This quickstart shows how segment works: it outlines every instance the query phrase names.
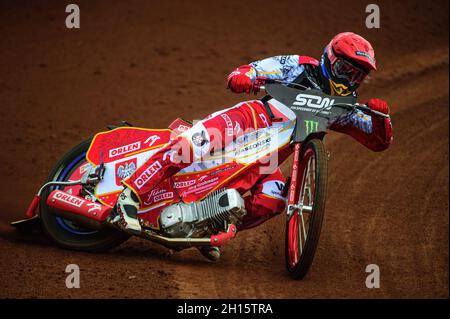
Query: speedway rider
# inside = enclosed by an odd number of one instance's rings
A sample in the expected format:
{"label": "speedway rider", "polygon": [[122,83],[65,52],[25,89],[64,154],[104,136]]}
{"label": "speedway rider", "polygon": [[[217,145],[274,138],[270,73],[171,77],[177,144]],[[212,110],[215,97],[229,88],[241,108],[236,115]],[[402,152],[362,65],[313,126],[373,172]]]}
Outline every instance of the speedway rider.
{"label": "speedway rider", "polygon": [[[141,232],[141,226],[137,218],[137,213],[140,203],[140,197],[149,192],[162,180],[171,176],[191,164],[197,153],[207,154],[214,143],[225,144],[226,138],[218,139],[210,132],[218,129],[222,132],[229,132],[231,120],[233,139],[241,132],[270,126],[276,121],[290,121],[293,115],[288,108],[277,105],[269,104],[268,108],[259,100],[250,100],[210,115],[179,136],[165,147],[157,152],[129,178],[124,182],[125,188],[119,197],[111,222],[129,232]],[[228,77],[228,86],[234,93],[250,93],[257,88],[256,81],[262,77],[300,84],[307,87],[322,90],[325,94],[341,96],[356,95],[356,90],[371,71],[376,69],[374,50],[369,42],[355,33],[345,32],[335,36],[326,47],[320,61],[306,56],[293,55],[275,56],[238,67]],[[261,175],[258,170],[251,171],[238,182],[238,189],[250,189],[251,195],[244,198],[247,212],[240,229],[246,229],[256,226],[284,210],[285,200],[278,188],[286,182],[279,167],[272,174]],[[382,151],[388,148],[392,141],[392,126],[389,118],[365,115],[359,111],[355,111],[336,120],[328,125],[329,129],[349,135],[373,151]],[[370,99],[366,104],[370,109],[386,114],[390,112],[387,103],[379,99]],[[219,248],[207,247],[200,250],[204,256],[212,260],[217,260],[220,256]],[[152,169],[144,184],[137,185],[136,179],[148,170],[151,164],[157,162],[157,167]]]}

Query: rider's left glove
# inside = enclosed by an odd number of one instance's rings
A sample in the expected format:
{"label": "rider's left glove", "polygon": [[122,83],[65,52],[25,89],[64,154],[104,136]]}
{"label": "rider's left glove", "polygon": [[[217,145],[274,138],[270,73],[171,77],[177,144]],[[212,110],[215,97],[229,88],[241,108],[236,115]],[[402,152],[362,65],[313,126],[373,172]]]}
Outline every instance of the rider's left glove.
{"label": "rider's left glove", "polygon": [[249,65],[241,66],[232,72],[228,77],[228,87],[235,93],[250,93],[253,88],[253,83],[256,78],[256,70]]}

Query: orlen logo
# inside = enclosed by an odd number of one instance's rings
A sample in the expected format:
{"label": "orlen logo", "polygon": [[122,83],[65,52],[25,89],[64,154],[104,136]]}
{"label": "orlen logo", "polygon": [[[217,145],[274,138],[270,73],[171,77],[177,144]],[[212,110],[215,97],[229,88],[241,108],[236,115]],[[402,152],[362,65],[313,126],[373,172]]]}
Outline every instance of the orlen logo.
{"label": "orlen logo", "polygon": [[138,189],[140,189],[146,184],[148,180],[158,172],[162,167],[162,166],[159,161],[156,161],[156,162],[152,164],[136,179],[134,183],[135,183]]}
{"label": "orlen logo", "polygon": [[330,109],[333,104],[334,104],[335,100],[326,97],[324,98],[315,95],[303,94],[302,93],[297,95],[296,100],[293,104],[299,106],[306,106],[319,109]]}
{"label": "orlen logo", "polygon": [[174,187],[178,189],[180,188],[184,188],[192,185],[196,183],[196,182],[195,178],[194,180],[184,181],[176,182],[174,183]]}
{"label": "orlen logo", "polygon": [[226,131],[228,136],[233,136],[233,124],[231,118],[226,114],[221,114],[220,116],[222,117],[226,124]]}
{"label": "orlen logo", "polygon": [[53,198],[57,199],[66,203],[77,207],[81,207],[83,205],[84,201],[84,200],[74,196],[67,194],[63,192],[56,192],[53,196]]}
{"label": "orlen logo", "polygon": [[121,155],[129,153],[140,149],[141,143],[140,141],[133,143],[123,146],[113,149],[109,150],[109,157],[112,158]]}

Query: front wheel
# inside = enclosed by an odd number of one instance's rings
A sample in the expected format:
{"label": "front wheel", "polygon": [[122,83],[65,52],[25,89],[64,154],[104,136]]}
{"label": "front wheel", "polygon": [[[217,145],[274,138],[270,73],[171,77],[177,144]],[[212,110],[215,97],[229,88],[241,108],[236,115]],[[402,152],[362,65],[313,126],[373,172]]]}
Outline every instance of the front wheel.
{"label": "front wheel", "polygon": [[286,265],[288,272],[293,279],[303,279],[307,273],[312,263],[319,240],[325,209],[327,181],[327,166],[328,162],[325,148],[321,140],[317,139],[311,139],[303,145],[299,160],[299,171],[296,190],[296,202],[290,214],[286,225],[285,252]]}

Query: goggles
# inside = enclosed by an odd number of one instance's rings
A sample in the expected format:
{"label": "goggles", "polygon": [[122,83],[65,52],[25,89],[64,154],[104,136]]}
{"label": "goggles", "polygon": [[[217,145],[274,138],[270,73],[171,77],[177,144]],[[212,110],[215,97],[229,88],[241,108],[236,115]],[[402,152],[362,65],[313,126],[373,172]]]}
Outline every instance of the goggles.
{"label": "goggles", "polygon": [[332,71],[334,76],[338,78],[346,80],[351,85],[360,84],[365,78],[369,74],[364,70],[355,66],[349,62],[343,59],[338,59],[332,67]]}

